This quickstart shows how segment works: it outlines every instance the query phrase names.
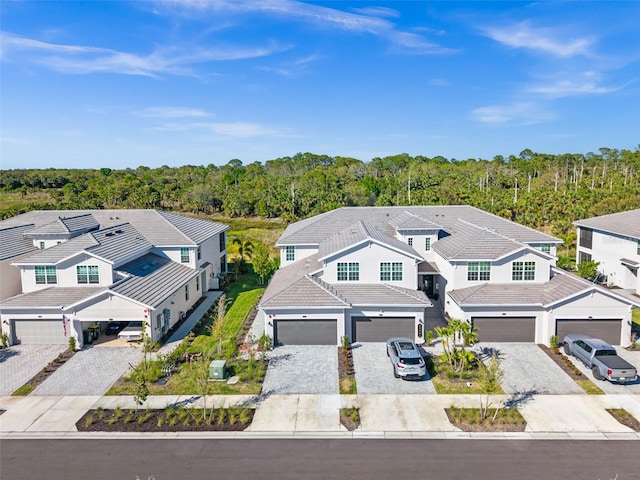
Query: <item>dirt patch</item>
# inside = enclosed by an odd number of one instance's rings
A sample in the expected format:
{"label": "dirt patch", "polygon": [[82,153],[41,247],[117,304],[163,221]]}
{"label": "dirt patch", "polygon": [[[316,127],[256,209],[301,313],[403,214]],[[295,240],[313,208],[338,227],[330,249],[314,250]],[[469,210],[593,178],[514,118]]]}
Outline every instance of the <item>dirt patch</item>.
{"label": "dirt patch", "polygon": [[89,410],[76,424],[78,431],[85,432],[184,432],[213,431],[243,431],[251,424],[254,414],[254,410],[247,407],[240,407],[236,409],[230,408],[213,409],[213,413],[208,420],[203,420],[202,410],[196,409],[189,410],[183,409],[172,411],[166,409],[156,410],[101,410]]}
{"label": "dirt patch", "polygon": [[357,393],[357,390],[355,378],[355,372],[353,360],[352,349],[348,348],[338,347],[338,364],[339,382],[340,394],[353,394]]}
{"label": "dirt patch", "polygon": [[640,421],[631,415],[630,413],[623,409],[607,409],[608,412],[620,423],[636,432],[640,432]]}
{"label": "dirt patch", "polygon": [[451,424],[466,432],[523,432],[526,427],[526,421],[516,409],[502,409],[494,421],[493,416],[496,409],[489,409],[487,416],[484,420],[481,420],[480,408],[447,408],[445,411]]}

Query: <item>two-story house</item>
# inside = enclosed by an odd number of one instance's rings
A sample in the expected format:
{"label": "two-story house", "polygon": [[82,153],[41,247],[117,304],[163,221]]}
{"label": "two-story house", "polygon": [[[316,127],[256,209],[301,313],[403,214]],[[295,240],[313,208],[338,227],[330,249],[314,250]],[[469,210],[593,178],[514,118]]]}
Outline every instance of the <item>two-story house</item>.
{"label": "two-story house", "polygon": [[0,306],[3,333],[7,334],[11,343],[43,343],[66,344],[71,336],[82,346],[85,332],[92,324],[105,324],[110,321],[143,321],[150,339],[157,342],[200,299],[206,290],[217,288],[220,275],[226,271],[226,225],[157,210],[93,210],[89,211],[34,211],[0,222],[3,242],[0,246],[3,259],[3,296]]}
{"label": "two-story house", "polygon": [[634,291],[640,296],[640,276],[638,272],[640,265],[640,209],[636,209],[577,221],[573,223],[577,228],[577,244],[576,263],[580,263],[593,260],[599,263],[598,272],[603,276],[602,281],[611,286]]}
{"label": "two-story house", "polygon": [[263,295],[259,308],[264,317],[266,333],[274,337],[275,344],[336,344],[346,335],[350,342],[383,341],[392,336],[407,336],[421,342],[425,339],[427,309],[438,308],[447,316],[473,324],[477,328],[480,341],[534,342],[548,344],[551,336],[577,331],[596,335],[615,344],[628,344],[630,340],[630,322],[632,301],[568,273],[556,267],[556,249],[559,239],[469,206],[413,206],[409,207],[348,207],[338,209],[289,225],[277,242],[281,255],[281,265]]}

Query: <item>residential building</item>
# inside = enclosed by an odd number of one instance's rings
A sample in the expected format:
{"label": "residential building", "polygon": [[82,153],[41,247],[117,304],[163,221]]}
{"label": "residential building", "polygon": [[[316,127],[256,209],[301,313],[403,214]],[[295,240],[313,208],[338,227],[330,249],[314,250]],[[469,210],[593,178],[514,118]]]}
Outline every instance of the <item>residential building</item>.
{"label": "residential building", "polygon": [[219,276],[226,272],[226,233],[228,226],[219,223],[156,210],[92,210],[88,211],[33,211],[0,222],[0,253],[2,273],[2,295],[0,306],[3,333],[7,334],[11,343],[45,343],[66,344],[73,336],[82,347],[85,332],[93,323],[103,327],[109,321],[143,321],[150,339],[156,342],[193,307],[206,290],[218,288]]}
{"label": "residential building", "polygon": [[638,271],[640,264],[640,209],[636,209],[577,221],[573,223],[577,228],[577,242],[576,263],[580,263],[592,260],[598,262],[597,271],[602,276],[598,280],[610,286],[631,290],[640,296],[640,278]]}
{"label": "residential building", "polygon": [[407,336],[421,343],[425,339],[426,317],[433,308],[440,309],[447,316],[473,324],[477,329],[480,341],[499,341],[549,343],[550,337],[576,331],[596,335],[615,344],[628,344],[630,340],[630,321],[632,301],[556,267],[556,249],[559,239],[469,206],[411,206],[407,207],[345,207],[290,224],[277,242],[281,255],[281,264],[263,295],[258,309],[264,317],[266,333],[272,336],[276,344],[339,344],[345,335],[350,342],[383,341],[392,336]]}

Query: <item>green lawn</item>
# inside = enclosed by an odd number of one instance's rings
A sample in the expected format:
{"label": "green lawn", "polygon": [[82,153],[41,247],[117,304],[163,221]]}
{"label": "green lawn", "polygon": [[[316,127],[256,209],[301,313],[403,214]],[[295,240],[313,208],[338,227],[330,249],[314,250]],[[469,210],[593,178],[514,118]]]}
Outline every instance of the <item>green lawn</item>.
{"label": "green lawn", "polygon": [[636,326],[640,328],[640,308],[636,308],[632,309],[632,321]]}

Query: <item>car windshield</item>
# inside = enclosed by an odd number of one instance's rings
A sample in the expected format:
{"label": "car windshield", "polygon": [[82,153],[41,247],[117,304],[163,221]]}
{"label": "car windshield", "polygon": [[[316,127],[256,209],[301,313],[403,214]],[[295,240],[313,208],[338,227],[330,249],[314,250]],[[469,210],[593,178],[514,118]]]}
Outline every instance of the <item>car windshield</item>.
{"label": "car windshield", "polygon": [[131,321],[133,322],[129,322],[128,327],[142,327],[142,322],[140,321]]}
{"label": "car windshield", "polygon": [[400,362],[404,364],[411,365],[417,365],[421,364],[421,359],[419,358],[400,358]]}

